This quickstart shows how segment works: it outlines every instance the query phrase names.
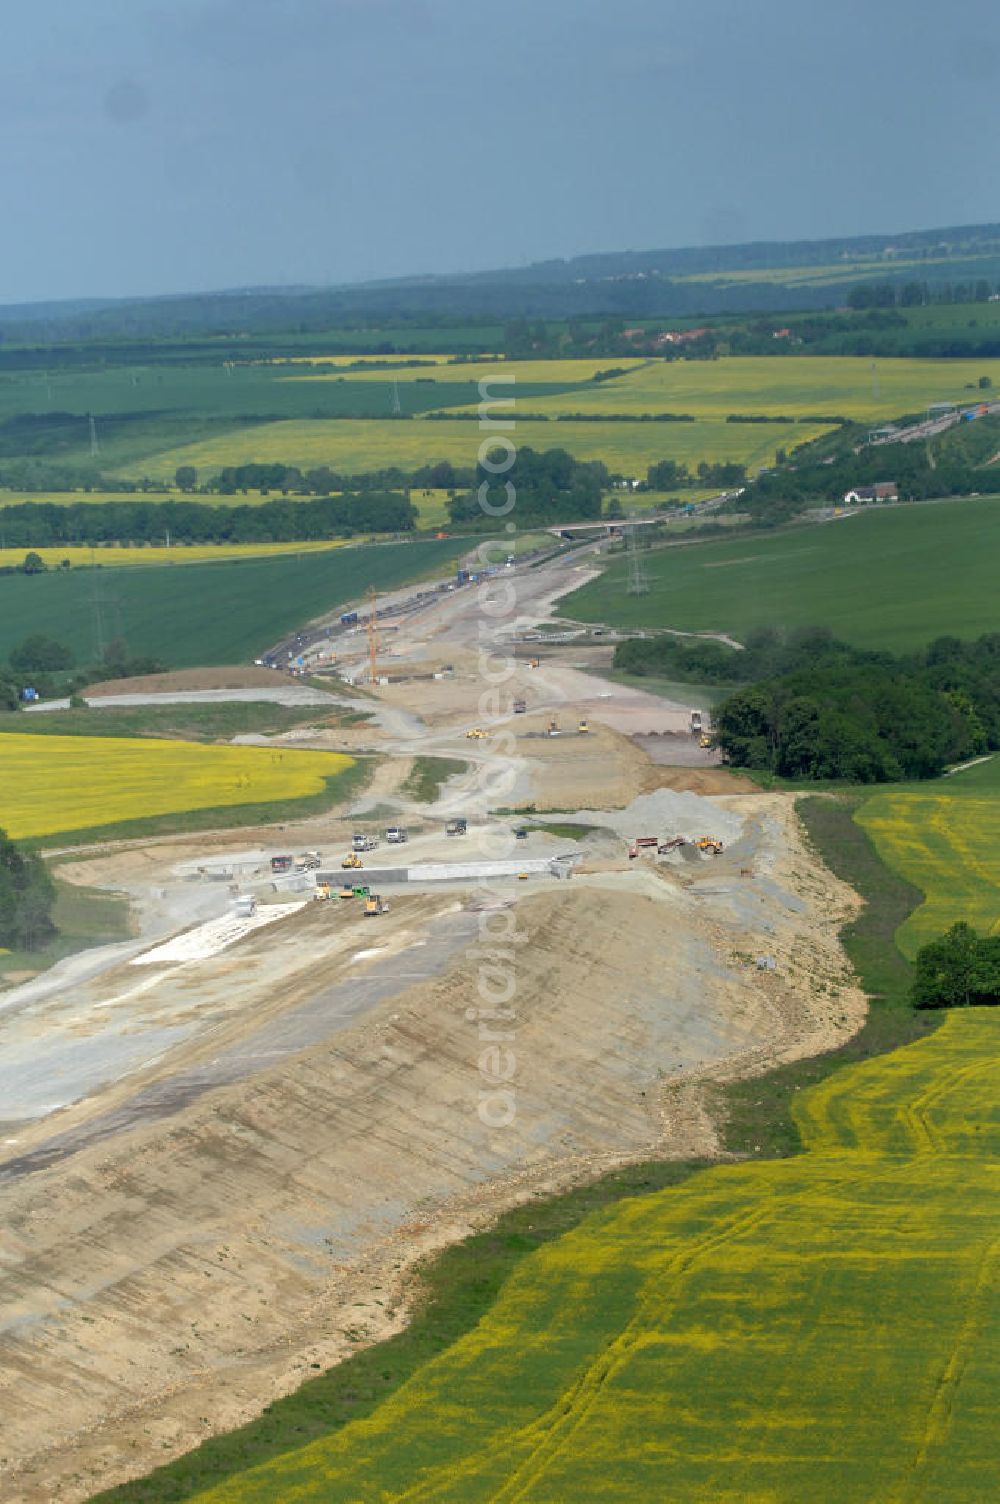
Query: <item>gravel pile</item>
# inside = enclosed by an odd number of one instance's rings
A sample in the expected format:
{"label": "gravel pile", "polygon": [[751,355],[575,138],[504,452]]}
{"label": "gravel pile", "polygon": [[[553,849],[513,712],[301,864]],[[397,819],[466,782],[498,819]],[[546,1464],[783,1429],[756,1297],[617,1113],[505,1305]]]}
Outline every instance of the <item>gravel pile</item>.
{"label": "gravel pile", "polygon": [[624,809],[615,811],[582,810],[572,815],[559,815],[560,822],[568,824],[591,824],[609,828],[625,839],[630,840],[643,835],[655,835],[665,840],[680,834],[692,840],[706,834],[718,837],[728,845],[737,840],[743,831],[744,821],[741,816],[716,804],[712,800],[690,792],[661,789],[638,797]]}

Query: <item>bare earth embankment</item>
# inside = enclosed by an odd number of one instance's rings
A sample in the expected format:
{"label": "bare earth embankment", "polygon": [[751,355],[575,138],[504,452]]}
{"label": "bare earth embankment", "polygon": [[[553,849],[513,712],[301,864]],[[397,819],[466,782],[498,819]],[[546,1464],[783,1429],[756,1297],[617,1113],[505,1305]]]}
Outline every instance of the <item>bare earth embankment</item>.
{"label": "bare earth embankment", "polygon": [[[527,938],[517,949],[515,1034],[517,1114],[512,1126],[491,1132],[479,1119],[477,1002],[476,899],[442,894],[401,900],[374,935],[359,918],[332,922],[328,906],[313,905],[286,923],[277,956],[270,931],[166,981],[175,1020],[214,992],[219,1006],[209,1028],[141,1074],[19,1135],[16,1166],[63,1129],[70,1152],[44,1169],[9,1177],[1,1193],[9,1300],[0,1345],[3,1426],[11,1502],[73,1501],[186,1449],[209,1432],[240,1422],[311,1372],[393,1329],[405,1316],[406,1270],[415,1258],[462,1235],[513,1201],[654,1151],[685,1156],[715,1147],[696,1084],[707,1077],[752,1070],[831,1045],[858,1026],[864,1003],[846,979],[835,932],[853,898],[815,868],[797,839],[790,800],[760,795],[737,803],[751,821],[741,847],[756,876],[740,877],[735,858],[688,869],[601,871],[500,903],[498,924],[512,916]],[[778,966],[768,974],[747,963],[764,931]],[[377,973],[386,985],[369,992],[367,1010],[351,1018],[351,1001]],[[457,930],[461,944],[434,976],[436,948]],[[275,1035],[304,1045],[268,1067]],[[237,1080],[212,1082],[236,1051]],[[203,1084],[188,1102],[180,1085]]]}

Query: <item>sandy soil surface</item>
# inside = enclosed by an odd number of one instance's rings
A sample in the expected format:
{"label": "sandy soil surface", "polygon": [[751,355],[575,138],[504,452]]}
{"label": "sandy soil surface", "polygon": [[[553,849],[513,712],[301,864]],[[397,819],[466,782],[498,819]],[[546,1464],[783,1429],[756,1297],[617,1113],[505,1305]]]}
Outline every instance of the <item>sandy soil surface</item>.
{"label": "sandy soil surface", "polygon": [[[13,1504],[70,1501],[185,1449],[210,1431],[244,1420],[276,1393],[403,1320],[407,1264],[524,1196],[651,1151],[687,1155],[715,1147],[698,1083],[828,1046],[858,1026],[864,1003],[848,981],[834,933],[853,900],[802,851],[787,797],[759,795],[733,802],[751,824],[732,856],[674,872],[643,863],[517,896],[490,894],[457,902],[454,894],[404,900],[373,933],[360,918],[334,922],[321,904],[275,929],[166,983],[176,1018],[201,1008],[206,1026],[162,1062],[20,1135],[14,1169],[0,1193],[8,1298],[0,1344],[4,1454],[14,1462],[5,1497]],[[518,925],[513,1040],[516,1117],[500,1130],[479,1119],[481,1020],[472,1015],[482,955],[467,949],[484,903],[490,926]],[[456,954],[435,977],[436,935],[467,927]],[[27,1156],[50,1145],[58,1130],[64,1154],[33,1173]],[[762,975],[745,959],[759,950],[763,931],[779,969]],[[186,1102],[157,1090],[157,1082],[191,1082],[201,1088]],[[235,1049],[242,1064],[239,1079],[212,1084]],[[368,985],[367,1011],[352,1016],[349,1001]],[[325,1018],[315,1007],[317,979],[330,993]],[[300,1045],[275,1059],[274,1038]]]}
{"label": "sandy soil surface", "polygon": [[87,697],[127,694],[156,694],[173,692],[226,689],[251,689],[257,687],[274,688],[276,684],[293,683],[285,676],[261,666],[234,666],[197,668],[98,682],[87,687],[83,692]]}
{"label": "sandy soil surface", "polygon": [[[362,727],[288,732],[307,744],[376,747],[384,756],[348,810],[270,828],[114,843],[64,865],[61,875],[130,894],[137,938],[84,954],[2,997],[0,1069],[15,1086],[0,1114],[0,1261],[6,1290],[0,1313],[0,1455],[8,1460],[4,1504],[73,1504],[256,1414],[270,1398],[405,1321],[412,1261],[490,1221],[501,1208],[651,1152],[687,1156],[719,1149],[708,1105],[714,1081],[830,1047],[857,1029],[865,1011],[835,936],[857,900],[804,850],[790,796],[768,794],[714,766],[655,765],[632,733],[684,734],[690,711],[582,671],[565,653],[511,666],[499,715],[482,709],[484,591],[462,590],[416,604],[385,642],[393,672],[451,663],[454,675],[379,686],[363,700],[373,719]],[[488,816],[487,806],[585,813],[577,875],[390,893],[390,914],[367,922],[353,905],[311,903],[210,956],[134,968],[138,952],[225,909],[229,868],[264,902],[280,901],[269,880],[269,855],[315,848],[336,865],[357,826],[377,831],[392,817],[411,827],[407,846],[377,850],[379,867],[507,855],[514,819]],[[519,618],[534,624],[587,575],[593,558],[585,551],[516,579]],[[646,823],[723,834],[724,856],[627,859],[627,843]],[[109,693],[269,687],[279,676],[256,669],[203,671],[104,685]],[[499,1085],[484,1076],[483,1051],[498,1026],[513,1061],[514,1116],[492,1129],[478,1111]],[[415,804],[402,787],[416,756],[454,756],[467,763],[433,806]],[[509,1016],[481,1018],[480,989],[507,983],[479,940],[503,941],[513,990]],[[509,732],[513,784],[489,805],[479,791]],[[533,858],[566,848],[567,841],[536,831],[516,849]],[[364,664],[365,635],[335,637],[338,662]],[[471,832],[462,842],[444,835],[444,818],[468,812]],[[466,729],[491,724],[488,741],[466,741]],[[753,965],[761,951],[775,957],[774,972]],[[526,698],[530,713],[513,715],[511,696]],[[540,735],[554,715],[566,735]],[[726,795],[709,804],[685,793]]]}

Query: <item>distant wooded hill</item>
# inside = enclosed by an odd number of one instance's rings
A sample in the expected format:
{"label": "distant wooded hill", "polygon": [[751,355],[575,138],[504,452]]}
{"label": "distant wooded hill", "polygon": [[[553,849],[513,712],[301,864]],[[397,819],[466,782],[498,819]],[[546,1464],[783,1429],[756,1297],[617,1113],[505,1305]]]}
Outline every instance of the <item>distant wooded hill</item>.
{"label": "distant wooded hill", "polygon": [[428,276],[329,288],[261,288],[120,302],[83,301],[0,307],[0,337],[8,340],[130,338],[204,332],[310,330],[367,321],[452,320],[466,316],[499,318],[564,318],[598,316],[676,316],[824,308],[844,302],[851,287],[860,282],[950,284],[981,281],[1000,283],[1000,225],[989,224],[832,239],[601,253],[476,273]]}

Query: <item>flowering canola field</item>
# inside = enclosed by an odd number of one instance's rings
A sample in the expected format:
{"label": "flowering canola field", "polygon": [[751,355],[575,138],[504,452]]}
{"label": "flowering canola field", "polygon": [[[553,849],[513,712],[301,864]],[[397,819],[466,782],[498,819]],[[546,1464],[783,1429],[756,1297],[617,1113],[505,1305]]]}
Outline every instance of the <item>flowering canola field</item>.
{"label": "flowering canola field", "polygon": [[524,1260],[480,1325],[423,1368],[370,1416],[198,1495],[201,1504],[326,1504],[332,1500],[385,1504],[579,1504],[583,1501],[676,1501],[688,1504],[977,1504],[994,1494],[995,1392],[1000,1373],[1000,1312],[995,1296],[999,1241],[988,1159],[1000,1146],[1000,1010],[968,1010],[916,1044],[835,1074],[798,1097],[796,1116],[806,1152],[797,1158],[716,1167],[671,1190],[622,1202]]}
{"label": "flowering canola field", "polygon": [[928,793],[889,790],[866,800],[855,817],[872,838],[884,862],[924,891],[925,900],[900,927],[895,939],[901,950],[911,958],[920,946],[941,934],[958,920],[965,920],[985,934],[1000,932],[1000,798],[988,795]]}
{"label": "flowering canola field", "polygon": [[354,764],[349,756],[327,752],[194,744],[169,740],[37,735],[0,734],[0,826],[14,839],[44,836],[177,812],[292,799],[321,793],[327,780]]}
{"label": "flowering canola field", "polygon": [[58,569],[65,560],[73,567],[99,566],[103,568],[160,564],[176,565],[233,559],[268,558],[273,556],[322,552],[345,546],[348,540],[327,540],[323,541],[258,544],[204,544],[136,547],[40,546],[31,550],[23,548],[0,548],[0,567],[20,567],[28,551],[38,553],[48,569]]}

